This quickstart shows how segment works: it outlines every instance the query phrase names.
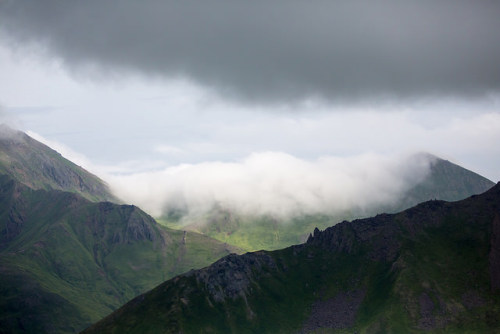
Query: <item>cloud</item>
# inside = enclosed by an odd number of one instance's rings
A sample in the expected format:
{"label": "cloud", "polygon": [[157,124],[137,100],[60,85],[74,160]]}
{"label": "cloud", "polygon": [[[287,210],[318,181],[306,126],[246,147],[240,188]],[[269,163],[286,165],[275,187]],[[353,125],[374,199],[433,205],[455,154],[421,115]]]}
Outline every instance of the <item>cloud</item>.
{"label": "cloud", "polygon": [[393,203],[401,193],[422,180],[428,173],[431,160],[427,155],[414,155],[410,157],[392,157],[370,154],[346,158],[328,156],[312,161],[303,160],[288,154],[277,152],[253,153],[239,162],[208,162],[196,164],[183,164],[167,168],[160,171],[108,177],[108,181],[116,194],[125,200],[139,206],[155,216],[160,216],[170,210],[181,210],[196,215],[209,211],[216,205],[241,213],[254,215],[265,214],[281,217],[288,217],[293,215],[321,213],[326,214],[340,213],[349,210],[368,210],[374,206]]}
{"label": "cloud", "polygon": [[176,155],[184,153],[184,150],[180,148],[174,146],[168,145],[159,145],[154,148],[154,151],[162,154],[171,155]]}
{"label": "cloud", "polygon": [[6,108],[0,102],[0,139],[4,138],[15,139],[19,136],[13,129],[18,128],[21,122],[20,122],[19,118],[12,114],[8,112]]}
{"label": "cloud", "polygon": [[90,72],[99,77],[113,76],[120,73],[138,73],[161,78],[183,77],[195,81],[223,96],[259,102],[286,102],[313,97],[322,99],[348,101],[384,97],[411,98],[425,96],[455,95],[478,96],[500,89],[500,1],[436,0],[372,0],[328,1],[324,0],[302,1],[295,0],[249,1],[212,0],[202,1],[147,0],[138,2],[133,0],[39,1],[7,1],[0,3],[0,19],[2,29],[12,45],[37,44],[43,52],[59,59],[71,70]]}

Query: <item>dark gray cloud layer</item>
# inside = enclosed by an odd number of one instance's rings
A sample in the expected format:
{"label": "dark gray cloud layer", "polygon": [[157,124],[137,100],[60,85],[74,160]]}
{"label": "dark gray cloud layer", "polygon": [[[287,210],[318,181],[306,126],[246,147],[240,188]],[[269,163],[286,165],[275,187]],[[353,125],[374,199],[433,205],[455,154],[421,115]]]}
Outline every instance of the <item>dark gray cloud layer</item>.
{"label": "dark gray cloud layer", "polygon": [[161,77],[186,76],[224,95],[259,101],[280,101],[313,95],[329,99],[347,99],[386,96],[409,98],[425,95],[477,95],[500,90],[500,1],[490,0],[356,0],[344,1],[252,0],[208,0],[200,1],[182,0],[87,0],[83,1],[71,0],[5,0],[0,3],[0,25],[15,43],[37,42],[47,47],[48,51],[59,57],[71,68],[83,69],[89,65],[119,71],[135,71]]}

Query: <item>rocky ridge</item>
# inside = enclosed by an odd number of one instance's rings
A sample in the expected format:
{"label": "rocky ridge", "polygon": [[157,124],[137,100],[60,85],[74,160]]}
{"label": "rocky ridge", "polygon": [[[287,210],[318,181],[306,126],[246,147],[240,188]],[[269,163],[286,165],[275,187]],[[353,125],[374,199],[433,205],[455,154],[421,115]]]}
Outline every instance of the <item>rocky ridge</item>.
{"label": "rocky ridge", "polygon": [[[166,332],[267,333],[314,332],[320,330],[349,330],[369,333],[388,332],[423,332],[435,330],[455,331],[461,328],[469,328],[476,332],[490,333],[500,330],[498,295],[500,264],[498,260],[498,231],[500,211],[500,183],[485,193],[457,202],[430,201],[396,214],[383,214],[370,218],[341,223],[323,231],[315,230],[306,243],[278,251],[249,253],[242,256],[230,255],[208,267],[168,281],[130,303],[89,329],[84,333],[135,332],[126,328]],[[145,327],[144,321],[158,325]],[[153,308],[158,316],[149,316]]]}

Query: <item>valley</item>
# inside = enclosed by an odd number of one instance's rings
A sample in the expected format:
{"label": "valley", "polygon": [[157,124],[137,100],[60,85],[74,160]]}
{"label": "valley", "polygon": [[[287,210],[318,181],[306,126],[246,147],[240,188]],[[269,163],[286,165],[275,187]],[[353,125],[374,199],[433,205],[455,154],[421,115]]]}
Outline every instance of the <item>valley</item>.
{"label": "valley", "polygon": [[412,0],[287,1],[69,0],[0,0],[0,334],[500,334],[500,125],[500,1]]}
{"label": "valley", "polygon": [[[0,327],[7,333],[77,333],[124,305],[126,305],[88,331],[106,332],[230,332],[276,333],[343,330],[351,327],[372,333],[374,328],[438,328],[436,324],[456,324],[456,314],[465,315],[465,326],[474,326],[474,316],[462,312],[470,306],[477,311],[492,307],[487,314],[496,317],[497,306],[486,292],[484,252],[492,209],[483,203],[494,202],[495,189],[480,197],[485,213],[476,208],[478,205],[473,199],[448,204],[434,199],[458,200],[488,189],[494,183],[470,171],[437,157],[429,176],[393,205],[364,210],[354,208],[336,215],[316,214],[285,218],[243,215],[219,206],[201,216],[165,215],[157,221],[136,206],[121,204],[120,199],[110,192],[105,182],[72,163],[48,147],[22,133],[9,129],[7,138],[0,138]],[[441,263],[445,271],[453,271],[456,264],[461,269],[453,275],[459,277],[475,272],[471,282],[479,288],[469,291],[463,283],[450,281],[442,288],[434,254],[448,254],[450,262]],[[447,239],[453,225],[479,217],[481,229],[475,232],[470,227],[459,227],[471,235],[470,252],[455,260],[455,253],[469,251],[468,237],[460,234],[455,242]],[[383,214],[349,223],[346,221],[374,215],[384,211],[395,212],[429,199],[434,200],[394,215]],[[427,318],[419,318],[419,308],[428,307]],[[374,314],[383,314],[387,322],[374,321]],[[394,313],[395,304],[411,313]],[[111,320],[126,315],[118,326]],[[429,276],[424,283],[415,274]],[[481,318],[484,326],[497,326]],[[436,225],[427,226],[428,216]],[[152,317],[163,309],[161,318]],[[438,307],[434,300],[445,300]],[[444,315],[436,318],[435,309]]]}

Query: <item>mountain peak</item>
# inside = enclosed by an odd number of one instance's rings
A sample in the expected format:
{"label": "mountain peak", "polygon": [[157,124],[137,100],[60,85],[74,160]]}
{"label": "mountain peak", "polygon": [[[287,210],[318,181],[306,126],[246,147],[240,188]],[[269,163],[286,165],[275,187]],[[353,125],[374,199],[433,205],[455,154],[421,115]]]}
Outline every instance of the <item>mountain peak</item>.
{"label": "mountain peak", "polygon": [[116,197],[112,195],[106,184],[96,176],[64,158],[61,154],[32,138],[25,133],[11,128],[4,124],[0,125],[0,173],[9,175],[18,181],[33,189],[60,190],[77,193],[90,200],[95,201],[117,201]]}

